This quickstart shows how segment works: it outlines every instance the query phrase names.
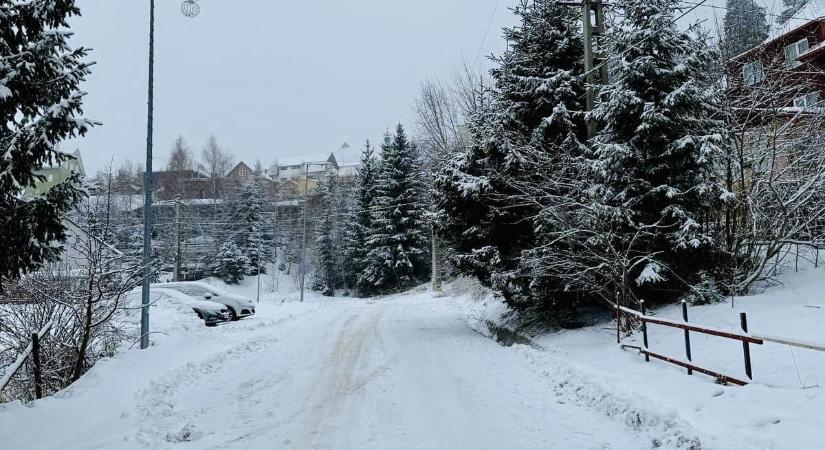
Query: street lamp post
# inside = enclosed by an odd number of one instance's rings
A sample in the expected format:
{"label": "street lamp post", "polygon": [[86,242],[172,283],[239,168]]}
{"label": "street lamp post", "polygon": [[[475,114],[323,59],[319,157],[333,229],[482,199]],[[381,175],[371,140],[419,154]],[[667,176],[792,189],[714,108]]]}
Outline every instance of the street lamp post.
{"label": "street lamp post", "polygon": [[[146,145],[146,166],[144,176],[144,224],[143,247],[143,266],[140,349],[146,349],[149,345],[149,314],[150,296],[151,256],[152,214],[151,208],[152,202],[152,164],[153,140],[154,60],[155,4],[155,0],[150,0],[149,37],[148,96],[147,132]],[[184,0],[181,5],[181,13],[188,17],[194,17],[199,13],[200,7],[196,0]]]}

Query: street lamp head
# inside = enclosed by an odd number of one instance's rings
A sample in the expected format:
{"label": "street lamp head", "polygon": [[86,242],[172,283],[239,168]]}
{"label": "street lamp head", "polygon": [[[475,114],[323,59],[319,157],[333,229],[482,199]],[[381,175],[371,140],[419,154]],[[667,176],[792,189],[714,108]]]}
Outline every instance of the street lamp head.
{"label": "street lamp head", "polygon": [[181,13],[185,16],[189,18],[193,18],[197,16],[200,12],[200,6],[196,0],[184,0],[181,4]]}

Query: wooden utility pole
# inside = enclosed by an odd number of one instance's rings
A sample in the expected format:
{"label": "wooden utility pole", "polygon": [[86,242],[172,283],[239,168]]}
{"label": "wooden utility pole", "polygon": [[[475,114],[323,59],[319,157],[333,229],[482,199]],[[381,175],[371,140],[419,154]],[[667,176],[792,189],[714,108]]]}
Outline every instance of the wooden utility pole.
{"label": "wooden utility pole", "polygon": [[[583,28],[584,60],[584,65],[586,88],[586,111],[594,111],[596,104],[596,86],[600,84],[607,84],[608,76],[606,56],[602,51],[603,37],[605,32],[604,5],[603,0],[582,0],[578,2],[559,2],[564,5],[581,7]],[[588,137],[594,136],[597,130],[594,121],[588,121]]]}

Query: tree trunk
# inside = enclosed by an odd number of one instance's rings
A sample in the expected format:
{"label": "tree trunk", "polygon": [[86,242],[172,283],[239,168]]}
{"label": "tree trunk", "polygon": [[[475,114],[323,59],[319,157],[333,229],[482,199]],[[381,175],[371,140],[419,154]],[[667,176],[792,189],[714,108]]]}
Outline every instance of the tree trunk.
{"label": "tree trunk", "polygon": [[91,336],[92,328],[92,297],[88,296],[86,303],[86,315],[83,328],[83,333],[80,346],[78,352],[77,358],[73,372],[72,378],[72,382],[77,381],[81,376],[84,368],[85,358]]}

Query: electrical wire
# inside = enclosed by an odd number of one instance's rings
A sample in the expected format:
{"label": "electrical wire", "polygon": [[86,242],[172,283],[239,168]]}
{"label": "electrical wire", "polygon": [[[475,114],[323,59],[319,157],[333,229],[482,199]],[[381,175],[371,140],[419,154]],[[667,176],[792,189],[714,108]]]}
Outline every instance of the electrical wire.
{"label": "electrical wire", "polygon": [[493,10],[491,14],[480,44],[477,53],[476,57],[475,57],[473,65],[477,65],[479,61],[483,47],[485,43],[497,11],[498,7],[500,3],[500,0],[496,0]]}
{"label": "electrical wire", "polygon": [[748,10],[736,8],[730,8],[726,6],[711,5],[705,4],[699,4],[699,3],[687,0],[681,0],[681,2],[686,4],[703,6],[707,8],[729,11],[741,12],[743,13],[764,12],[766,16],[770,17],[779,18],[786,20],[794,19],[812,21],[820,19],[818,18],[812,18],[793,15],[789,16],[785,16],[781,14],[769,13],[765,8],[761,8],[752,10]]}

